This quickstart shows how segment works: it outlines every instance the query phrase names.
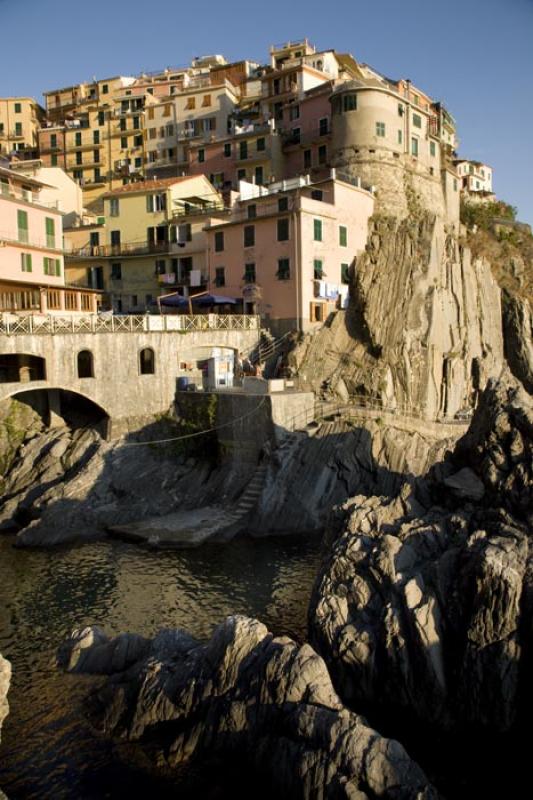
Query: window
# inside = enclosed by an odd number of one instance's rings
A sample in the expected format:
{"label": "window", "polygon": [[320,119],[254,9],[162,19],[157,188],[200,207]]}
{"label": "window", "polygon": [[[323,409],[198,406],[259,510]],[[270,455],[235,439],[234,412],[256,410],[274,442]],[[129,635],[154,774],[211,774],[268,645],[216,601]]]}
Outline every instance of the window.
{"label": "window", "polygon": [[166,136],[168,137],[172,137],[174,134],[174,125],[172,124],[167,124],[166,127]]}
{"label": "window", "polygon": [[16,122],[15,125],[15,135],[18,136],[22,136],[23,134],[22,127],[22,123],[18,122]]}
{"label": "window", "polygon": [[119,198],[117,198],[111,197],[109,203],[109,210],[110,216],[115,216],[113,217],[119,216]]}
{"label": "window", "polygon": [[285,217],[277,220],[277,241],[289,241],[289,218]]}
{"label": "window", "polygon": [[55,223],[54,219],[50,218],[45,218],[46,243],[47,247],[51,248],[55,248]]}
{"label": "window", "polygon": [[314,280],[321,280],[324,275],[323,265],[323,261],[320,259],[314,259]]}
{"label": "window", "polygon": [[93,133],[93,143],[95,144],[99,144],[100,142],[100,134],[99,130],[94,130]]}
{"label": "window", "polygon": [[137,147],[142,147],[143,142],[143,138],[142,134],[140,135],[136,135],[134,138],[134,146]]}
{"label": "window", "polygon": [[147,209],[148,212],[163,212],[166,208],[166,194],[156,194],[154,195],[149,195],[146,197]]}
{"label": "window", "polygon": [[58,158],[57,154],[51,154],[51,166],[57,166],[58,164]]}
{"label": "window", "polygon": [[122,263],[112,263],[111,266],[111,280],[122,280],[121,264]]}
{"label": "window", "polygon": [[275,78],[273,82],[273,93],[275,94],[279,94],[280,92],[281,82],[279,78]]}
{"label": "window", "polygon": [[24,272],[32,272],[32,255],[25,253],[21,253],[21,270]]}
{"label": "window", "polygon": [[457,191],[457,181],[454,177],[453,182],[453,190],[456,191]]}
{"label": "window", "polygon": [[322,241],[322,220],[318,219],[314,219],[313,221],[314,235],[314,241]]}
{"label": "window", "polygon": [[303,151],[303,162],[304,169],[311,168],[312,160],[312,150],[308,149]]}
{"label": "window", "polygon": [[126,118],[121,118],[120,120],[119,127],[120,131],[126,131],[127,129],[127,122]]}
{"label": "window", "polygon": [[195,109],[195,97],[189,97],[186,104],[185,108],[188,110]]}
{"label": "window", "polygon": [[319,135],[322,136],[327,135],[329,131],[329,121],[327,117],[325,118],[321,118],[319,121]]}
{"label": "window", "polygon": [[434,141],[430,141],[430,155],[433,157],[437,156],[436,155],[436,145]]}
{"label": "window", "polygon": [[108,84],[103,84],[102,87],[102,93],[104,94],[108,94],[109,90],[109,88]]}
{"label": "window", "polygon": [[255,244],[255,226],[249,225],[244,227],[244,247],[253,247]]}
{"label": "window", "polygon": [[320,145],[318,149],[318,163],[321,165],[326,163],[327,159],[327,149],[326,145]]}
{"label": "window", "polygon": [[98,113],[98,124],[99,126],[103,126],[105,121],[105,112],[101,111],[99,112]]}
{"label": "window", "polygon": [[221,287],[225,286],[225,267],[217,267],[215,270],[215,286]]}
{"label": "window", "polygon": [[288,198],[289,197],[285,196],[278,199],[278,211],[280,212],[284,212],[288,211]]}
{"label": "window", "polygon": [[159,259],[155,261],[155,274],[158,275],[165,274],[166,272],[166,260],[164,259]]}
{"label": "window", "polygon": [[299,144],[301,139],[301,131],[300,127],[296,127],[292,129],[291,130],[291,137],[290,141],[295,144]]}
{"label": "window", "polygon": [[255,181],[256,185],[262,185],[264,181],[264,177],[263,166],[256,166],[254,172]]}
{"label": "window", "polygon": [[224,157],[231,157],[232,153],[232,149],[231,144],[232,143],[228,142],[224,144]]}
{"label": "window", "polygon": [[357,96],[354,94],[344,94],[342,101],[342,108],[343,112],[348,112],[353,111],[357,109]]}
{"label": "window", "polygon": [[398,136],[397,135],[398,144],[400,144],[401,145],[403,141],[403,134],[402,130],[399,129],[397,132]]}
{"label": "window", "polygon": [[2,122],[0,122],[0,134],[3,133],[4,133],[4,123]]}
{"label": "window", "polygon": [[418,114],[413,114],[413,126],[418,128],[422,128],[422,120],[420,115]]}
{"label": "window", "polygon": [[112,247],[120,247],[121,241],[121,231],[119,230],[112,230],[110,233],[111,243]]}
{"label": "window", "polygon": [[216,232],[215,233],[215,252],[220,252],[224,251],[224,232],[222,231],[218,231]]}
{"label": "window", "polygon": [[14,112],[16,113],[20,113],[22,112],[22,108],[21,103],[16,102],[14,105]]}
{"label": "window", "polygon": [[288,258],[278,259],[278,268],[276,276],[279,280],[286,280],[290,279],[290,262]]}
{"label": "window", "polygon": [[202,148],[201,147],[198,151],[198,162],[201,163],[205,162],[205,150]]}
{"label": "window", "polygon": [[75,146],[81,146],[82,144],[82,133],[80,132],[76,132],[75,135]]}
{"label": "window", "polygon": [[140,117],[138,116],[134,116],[133,119],[133,128],[135,129],[139,129],[140,127]]}
{"label": "window", "polygon": [[29,239],[28,234],[28,215],[26,211],[18,210],[17,212],[18,234],[18,241],[24,243],[28,243]]}
{"label": "window", "polygon": [[178,226],[178,241],[183,242],[190,242],[192,239],[192,231],[190,223],[185,223]]}
{"label": "window", "polygon": [[262,137],[257,139],[256,143],[256,147],[258,152],[265,151],[266,147],[266,141],[264,137]]}
{"label": "window", "polygon": [[57,135],[55,134],[51,134],[50,141],[50,147],[52,148],[56,148],[57,146]]}
{"label": "window", "polygon": [[[139,370],[141,375],[150,375],[155,374],[155,356],[154,351],[150,348],[143,348],[139,354]],[[133,305],[136,305],[137,298],[133,297]]]}
{"label": "window", "polygon": [[43,257],[43,271],[45,275],[51,276],[55,276],[59,277],[61,274],[61,267],[59,259],[54,259],[47,257]]}
{"label": "window", "polygon": [[82,152],[78,151],[77,153],[76,151],[76,158],[75,160],[77,165],[81,165],[83,163]]}
{"label": "window", "polygon": [[325,316],[325,311],[326,303],[318,303],[310,302],[310,322],[324,322]]}
{"label": "window", "polygon": [[417,157],[419,152],[418,145],[418,140],[416,137],[412,137],[411,140],[411,154],[415,157]]}
{"label": "window", "polygon": [[243,141],[239,143],[239,158],[242,159],[246,159],[248,156],[248,143],[245,141]]}
{"label": "window", "polygon": [[245,263],[245,272],[243,278],[246,283],[256,283],[256,270],[255,263]]}
{"label": "window", "polygon": [[311,198],[314,200],[318,201],[322,201],[323,199],[323,194],[322,190],[319,190],[315,189],[311,191]]}
{"label": "window", "polygon": [[341,266],[341,282],[344,284],[348,284],[350,283],[349,264],[347,263],[342,263]]}
{"label": "window", "polygon": [[100,159],[99,150],[94,150],[93,153],[93,159],[94,163],[98,163]]}
{"label": "window", "polygon": [[247,208],[247,217],[248,219],[252,219],[256,218],[257,214],[257,208],[256,204],[249,204]]}
{"label": "window", "polygon": [[237,173],[237,178],[239,181],[244,180],[246,180],[246,169],[239,169]]}
{"label": "window", "polygon": [[300,111],[299,106],[300,105],[294,104],[289,107],[289,120],[292,121],[299,119],[300,115]]}
{"label": "window", "polygon": [[136,157],[134,161],[134,165],[136,169],[140,169],[142,166],[143,161],[142,157]]}
{"label": "window", "polygon": [[81,350],[77,356],[77,368],[78,378],[94,378],[94,364],[92,352],[88,350]]}
{"label": "window", "polygon": [[385,123],[383,122],[376,122],[376,136],[381,137],[385,137]]}
{"label": "window", "polygon": [[128,145],[128,142],[127,137],[121,137],[120,143],[121,149],[127,149]]}
{"label": "window", "polygon": [[339,226],[339,245],[343,247],[347,247],[347,227],[343,225]]}

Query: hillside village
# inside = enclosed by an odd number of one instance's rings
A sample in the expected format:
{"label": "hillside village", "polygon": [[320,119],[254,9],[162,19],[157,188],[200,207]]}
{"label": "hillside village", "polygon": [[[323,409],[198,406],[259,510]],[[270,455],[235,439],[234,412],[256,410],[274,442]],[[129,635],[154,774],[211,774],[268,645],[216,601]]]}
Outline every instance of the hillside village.
{"label": "hillside village", "polygon": [[[32,98],[0,98],[0,196],[3,243],[0,306],[3,312],[63,313],[109,309],[117,313],[156,313],[190,307],[185,298],[209,294],[229,300],[218,308],[258,315],[274,334],[317,329],[336,308],[347,307],[350,280],[367,242],[369,218],[378,211],[406,217],[409,198],[417,197],[458,233],[460,195],[486,202],[493,199],[491,167],[457,157],[457,124],[445,105],[406,79],[391,80],[349,54],[317,49],[305,40],[272,46],[266,65],[244,60],[228,64],[222,55],[195,58],[189,66],[131,77],[117,76],[44,91],[45,109]],[[414,188],[409,197],[402,189],[407,174]]]}

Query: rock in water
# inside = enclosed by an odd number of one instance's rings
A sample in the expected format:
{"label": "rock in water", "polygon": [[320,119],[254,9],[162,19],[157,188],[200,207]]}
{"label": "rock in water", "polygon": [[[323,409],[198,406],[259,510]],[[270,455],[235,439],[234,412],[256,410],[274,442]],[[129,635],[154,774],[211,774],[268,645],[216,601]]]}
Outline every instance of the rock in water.
{"label": "rock in water", "polygon": [[530,631],[533,624],[533,560],[530,547],[533,522],[533,406],[530,396],[512,384],[490,382],[468,431],[445,461],[431,469],[426,479],[408,481],[396,498],[356,497],[344,504],[332,521],[331,538],[336,540],[316,584],[310,609],[311,642],[329,665],[336,690],[350,707],[373,707],[447,727],[469,724],[502,731],[510,730],[520,710],[529,708],[524,678],[530,666]]}
{"label": "rock in water", "polygon": [[325,663],[309,645],[300,646],[287,638],[274,638],[259,621],[235,615],[216,628],[210,641],[203,645],[181,630],[164,630],[151,641],[125,634],[109,641],[100,629],[89,628],[74,632],[58,653],[58,664],[71,672],[99,672],[111,676],[104,687],[95,691],[90,701],[91,718],[101,731],[133,741],[148,740],[172,768],[189,761],[201,752],[243,759],[271,781],[273,789],[286,798],[406,798],[429,800],[438,796],[419,767],[413,762],[399,743],[385,738],[370,728],[362,717],[345,709],[333,689]]}

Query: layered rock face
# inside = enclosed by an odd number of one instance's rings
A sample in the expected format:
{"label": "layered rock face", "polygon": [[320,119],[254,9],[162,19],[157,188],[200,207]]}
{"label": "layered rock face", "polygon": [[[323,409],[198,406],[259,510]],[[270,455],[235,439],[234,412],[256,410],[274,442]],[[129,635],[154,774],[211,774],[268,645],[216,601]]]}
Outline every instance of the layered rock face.
{"label": "layered rock face", "polygon": [[216,629],[208,644],[201,644],[180,630],[164,630],[152,640],[125,634],[110,641],[98,627],[75,631],[58,653],[59,665],[71,672],[111,675],[105,686],[94,694],[90,703],[93,722],[106,733],[133,741],[146,741],[171,768],[183,764],[202,754],[216,754],[245,761],[269,781],[282,798],[408,798],[428,800],[437,796],[423,773],[397,741],[385,739],[367,725],[364,719],[344,708],[333,689],[324,661],[307,645],[299,646],[287,638],[274,638],[260,622],[244,617],[230,617]]}
{"label": "layered rock face", "polygon": [[503,318],[505,341],[505,355],[514,376],[521,381],[526,389],[533,394],[533,311],[530,300],[509,292],[504,292]]}
{"label": "layered rock face", "polygon": [[[11,678],[11,665],[9,661],[3,658],[0,653],[0,734],[4,719],[9,714],[9,705],[7,699],[7,695],[9,690]],[[0,790],[0,800],[7,800],[1,789]]]}
{"label": "layered rock face", "polygon": [[533,555],[530,543],[533,520],[533,406],[530,397],[515,385],[490,382],[469,430],[447,460],[432,469],[427,478],[406,483],[396,499],[356,497],[339,509],[329,532],[334,544],[315,587],[310,609],[311,641],[328,664],[337,690],[350,707],[375,707],[446,727],[472,725],[505,731],[513,726],[521,708],[527,713],[531,699],[525,678],[531,667],[530,631],[533,625]]}
{"label": "layered rock face", "polygon": [[[307,343],[308,347],[295,355],[295,362],[309,382],[318,388],[325,379],[334,391],[341,381],[341,395],[370,397],[386,406],[429,419],[452,416],[464,407],[471,407],[488,378],[500,374],[503,364],[500,291],[493,277],[488,263],[480,259],[472,261],[469,249],[460,247],[453,233],[447,233],[442,220],[422,211],[402,220],[376,216],[371,223],[366,251],[357,261],[350,306],[344,320],[340,314],[336,325],[319,332]],[[328,350],[335,358],[324,355]]]}

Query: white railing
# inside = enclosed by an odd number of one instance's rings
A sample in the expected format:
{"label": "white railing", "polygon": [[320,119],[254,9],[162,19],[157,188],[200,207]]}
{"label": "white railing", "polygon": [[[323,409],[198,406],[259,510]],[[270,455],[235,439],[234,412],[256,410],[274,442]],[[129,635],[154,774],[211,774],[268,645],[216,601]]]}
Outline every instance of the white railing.
{"label": "white railing", "polygon": [[6,316],[0,320],[0,335],[20,335],[101,333],[114,332],[181,332],[235,330],[260,331],[259,317],[254,315],[220,315],[216,314],[196,315],[119,315],[93,314],[84,316],[74,315],[67,317],[52,315]]}

